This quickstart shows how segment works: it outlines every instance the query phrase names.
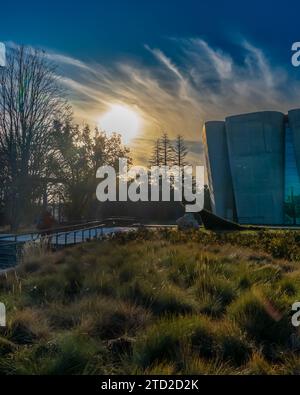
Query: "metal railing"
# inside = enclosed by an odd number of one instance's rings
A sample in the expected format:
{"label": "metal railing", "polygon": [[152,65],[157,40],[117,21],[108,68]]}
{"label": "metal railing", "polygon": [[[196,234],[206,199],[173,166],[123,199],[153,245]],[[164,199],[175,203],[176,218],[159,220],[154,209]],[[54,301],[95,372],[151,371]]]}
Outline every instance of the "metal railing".
{"label": "metal railing", "polygon": [[[92,227],[82,228],[78,230],[71,230],[67,232],[61,232],[50,235],[44,237],[49,237],[51,246],[55,246],[58,247],[62,246],[73,245],[83,242],[87,240],[91,240],[98,237],[98,230],[100,230],[100,236],[103,237],[104,233],[105,224],[102,223]],[[81,235],[81,239],[80,237],[78,241],[77,234]],[[72,240],[69,239],[69,236],[71,236]],[[53,240],[54,237],[54,242]]]}
{"label": "metal railing", "polygon": [[95,226],[102,225],[104,221],[90,221],[92,222],[80,223],[73,225],[69,225],[61,227],[44,229],[42,230],[35,230],[28,232],[17,233],[17,234],[0,235],[0,242],[4,240],[13,241],[18,242],[18,239],[23,237],[25,236],[29,237],[30,240],[33,241],[39,238],[43,235],[47,234],[48,235],[55,234],[59,232],[64,232],[69,230],[70,231],[78,229],[84,229],[90,226],[91,225]]}
{"label": "metal railing", "polygon": [[[10,268],[16,266],[19,260],[22,255],[23,247],[26,243],[42,241],[43,239],[47,243],[50,249],[58,249],[86,242],[94,239],[103,238],[105,234],[105,229],[111,229],[119,227],[139,227],[143,225],[134,222],[136,218],[122,217],[111,217],[101,221],[93,221],[72,225],[65,226],[53,229],[44,230],[41,232],[36,231],[32,232],[26,232],[14,235],[6,235],[0,236],[0,269]],[[160,228],[173,228],[173,225],[144,225],[145,228],[155,229]]]}
{"label": "metal railing", "polygon": [[72,230],[65,232],[57,232],[49,235],[35,234],[36,237],[32,234],[24,240],[17,240],[17,236],[10,240],[4,239],[0,240],[0,268],[3,269],[15,266],[22,255],[23,246],[28,243],[32,242],[45,241],[52,250],[85,242],[89,239],[100,236],[103,237],[105,224],[99,224],[95,226],[82,228],[77,230],[72,227]]}
{"label": "metal railing", "polygon": [[26,232],[13,235],[4,235],[0,236],[0,268],[15,266],[17,262],[22,254],[23,244],[45,240],[49,247],[49,248],[56,249],[74,245],[88,241],[99,237],[103,238],[105,228],[113,228],[119,226],[117,223],[124,222],[134,222],[135,218],[123,217],[113,217],[105,219],[104,221],[93,221],[51,229],[47,229],[40,231]]}

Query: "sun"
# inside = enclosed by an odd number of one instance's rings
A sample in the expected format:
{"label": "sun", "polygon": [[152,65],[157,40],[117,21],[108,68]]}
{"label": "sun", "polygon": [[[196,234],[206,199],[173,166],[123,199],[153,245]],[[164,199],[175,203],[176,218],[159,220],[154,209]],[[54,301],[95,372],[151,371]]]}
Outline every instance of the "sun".
{"label": "sun", "polygon": [[124,143],[128,144],[131,140],[137,136],[140,131],[141,125],[141,119],[138,113],[126,106],[117,104],[113,104],[115,105],[111,105],[110,110],[102,115],[99,120],[100,128],[106,132],[111,133],[115,132],[121,134],[123,139]]}

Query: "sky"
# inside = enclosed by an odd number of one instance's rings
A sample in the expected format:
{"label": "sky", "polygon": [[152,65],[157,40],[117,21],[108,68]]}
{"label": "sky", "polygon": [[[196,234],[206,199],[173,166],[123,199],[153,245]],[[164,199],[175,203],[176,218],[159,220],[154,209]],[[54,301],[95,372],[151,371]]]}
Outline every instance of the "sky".
{"label": "sky", "polygon": [[293,42],[300,41],[300,32],[298,19],[300,4],[295,1],[270,1],[156,0],[101,0],[69,1],[65,0],[39,1],[28,0],[24,1],[2,1],[0,7],[0,42],[28,45],[46,50],[49,57],[56,64],[74,111],[76,122],[98,125],[111,114],[123,115],[116,108],[126,109],[129,120],[125,120],[132,129],[123,131],[124,141],[128,144],[137,163],[144,163],[149,158],[152,144],[162,131],[167,131],[173,140],[179,133],[185,137],[192,162],[201,164],[203,160],[201,137],[203,123],[208,120],[222,119],[229,115],[246,112],[265,110],[277,110],[285,112],[291,108],[300,107],[300,69],[291,65],[291,47]]}

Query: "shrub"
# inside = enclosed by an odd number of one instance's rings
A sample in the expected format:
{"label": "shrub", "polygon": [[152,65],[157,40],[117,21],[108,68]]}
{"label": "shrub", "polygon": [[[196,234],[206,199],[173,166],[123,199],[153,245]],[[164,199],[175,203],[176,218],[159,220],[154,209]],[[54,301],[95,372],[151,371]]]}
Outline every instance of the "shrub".
{"label": "shrub", "polygon": [[63,304],[56,302],[47,305],[45,312],[49,321],[49,325],[50,325],[52,329],[61,330],[68,330],[78,326],[81,323],[83,315],[87,314],[81,307],[81,305],[77,302],[69,304]]}
{"label": "shrub", "polygon": [[117,296],[119,283],[115,273],[110,273],[104,270],[100,270],[93,273],[89,273],[89,275],[86,275],[83,284],[83,288],[86,293],[93,294],[100,294],[104,295],[108,297],[113,297]]}
{"label": "shrub", "polygon": [[198,303],[198,308],[199,312],[208,316],[215,318],[219,318],[224,312],[224,306],[222,303],[221,299],[214,295],[208,294],[203,294],[199,299]]}
{"label": "shrub", "polygon": [[288,296],[289,297],[294,296],[297,294],[299,287],[295,279],[285,278],[281,280],[278,285],[279,287],[280,292]]}
{"label": "shrub", "polygon": [[50,302],[57,301],[64,301],[65,294],[64,292],[67,282],[62,273],[55,273],[53,274],[49,274],[42,276],[36,277],[34,276],[24,283],[25,298],[27,298],[29,303],[33,305],[41,305],[46,304]]}
{"label": "shrub", "polygon": [[263,295],[256,294],[250,291],[231,304],[228,310],[229,316],[232,317],[242,330],[245,330],[250,337],[254,339],[257,343],[268,346],[275,344],[287,344],[292,333],[292,326],[287,315],[283,314],[278,310],[276,305]]}
{"label": "shrub", "polygon": [[164,285],[156,284],[147,280],[137,279],[132,283],[127,285],[122,288],[121,297],[128,299],[137,304],[141,304],[147,308],[151,309],[153,313],[157,315],[170,314],[176,314],[189,313],[197,311],[197,303],[189,293],[172,284]]}
{"label": "shrub", "polygon": [[154,297],[151,306],[153,313],[158,315],[167,314],[171,314],[180,315],[178,314],[197,312],[197,304],[189,294],[187,291],[184,291],[179,288],[175,286],[170,285],[160,289]]}
{"label": "shrub", "polygon": [[256,351],[257,352],[254,352],[244,371],[245,374],[250,375],[273,375],[275,372],[273,366],[269,364],[270,363],[266,361],[264,357],[260,352]]}
{"label": "shrub", "polygon": [[49,337],[49,328],[47,322],[42,315],[35,311],[30,309],[25,309],[15,313],[13,318],[8,324],[7,335],[8,339],[18,344],[30,344],[40,339],[44,339]]}
{"label": "shrub", "polygon": [[184,366],[180,373],[188,375],[226,375],[237,374],[238,370],[230,365],[230,363],[226,362],[216,359],[207,360],[194,355],[189,353],[184,360]]}
{"label": "shrub", "polygon": [[88,367],[88,363],[92,363],[93,359],[99,350],[99,347],[91,339],[81,336],[69,334],[58,339],[57,346],[57,351],[44,370],[43,374],[60,375],[83,374]]}
{"label": "shrub", "polygon": [[199,298],[200,302],[208,298],[206,297],[209,296],[215,300],[218,300],[223,308],[224,308],[235,298],[236,292],[234,285],[227,279],[218,277],[206,276],[199,279],[196,284],[196,294]]}
{"label": "shrub", "polygon": [[145,335],[140,336],[134,350],[134,360],[139,367],[146,368],[152,365],[168,361],[174,363],[178,368],[182,367],[183,356],[185,348],[190,348],[194,354],[206,359],[213,358],[219,358],[237,364],[244,362],[249,357],[251,350],[251,346],[243,336],[241,332],[232,324],[228,326],[230,324],[214,326],[214,322],[203,316],[185,316],[187,317],[170,318],[161,320],[148,329]]}
{"label": "shrub", "polygon": [[298,354],[292,353],[285,353],[287,354],[283,355],[280,361],[280,365],[277,366],[276,372],[281,375],[295,375],[299,376],[300,374],[300,359]]}
{"label": "shrub", "polygon": [[[258,231],[214,234],[206,231],[177,232],[176,230],[131,232],[130,237],[123,233],[120,239],[92,242],[52,254],[47,251],[39,257],[33,256],[14,271],[0,275],[0,299],[7,307],[8,328],[0,330],[0,374],[125,374],[140,373],[151,374],[299,374],[299,331],[292,327],[290,320],[292,303],[300,296],[300,273],[297,262],[300,258],[300,232]],[[284,259],[275,259],[271,256],[277,255]]]}
{"label": "shrub", "polygon": [[89,367],[97,363],[97,356],[103,354],[103,348],[91,340],[86,337],[72,334],[60,335],[55,341],[40,343],[31,347],[20,349],[8,358],[0,359],[0,372],[4,374],[33,375],[58,375],[83,374],[91,368]]}
{"label": "shrub", "polygon": [[158,363],[160,364],[155,364],[149,368],[148,368],[145,370],[137,370],[136,372],[137,374],[150,375],[172,375],[176,373],[176,368],[173,364],[169,363]]}
{"label": "shrub", "polygon": [[281,268],[279,267],[275,264],[271,265],[266,265],[250,268],[253,270],[249,270],[248,276],[249,276],[251,283],[251,284],[264,283],[270,283],[275,282],[280,279],[282,275]]}
{"label": "shrub", "polygon": [[13,353],[17,349],[16,345],[12,342],[3,337],[0,337],[0,357],[2,357],[10,353]]}
{"label": "shrub", "polygon": [[64,293],[65,298],[67,298],[71,300],[75,298],[81,291],[83,286],[84,278],[84,274],[83,269],[82,271],[80,265],[81,264],[77,263],[76,264],[70,265],[65,268],[64,269],[62,273],[63,276],[65,280]]}
{"label": "shrub", "polygon": [[139,306],[136,306],[125,302],[104,298],[85,298],[79,303],[77,307],[80,312],[85,312],[80,325],[79,329],[81,333],[86,333],[94,337],[105,339],[113,339],[123,335],[132,335],[147,324],[151,317],[148,311]]}

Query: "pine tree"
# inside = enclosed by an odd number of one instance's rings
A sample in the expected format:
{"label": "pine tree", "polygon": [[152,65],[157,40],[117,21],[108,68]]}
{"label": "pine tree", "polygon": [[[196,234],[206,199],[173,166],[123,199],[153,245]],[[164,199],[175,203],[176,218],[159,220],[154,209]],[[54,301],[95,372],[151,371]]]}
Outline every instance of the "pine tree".
{"label": "pine tree", "polygon": [[162,135],[161,140],[162,160],[162,165],[171,167],[174,161],[174,151],[167,134],[165,131]]}
{"label": "pine tree", "polygon": [[181,135],[178,135],[175,142],[173,150],[174,152],[174,165],[176,165],[181,169],[188,164],[186,160],[186,157],[188,153],[188,149],[186,147],[184,139]]}
{"label": "pine tree", "polygon": [[160,139],[157,139],[154,144],[153,147],[152,151],[152,155],[149,161],[150,166],[161,166],[162,162],[162,148]]}

